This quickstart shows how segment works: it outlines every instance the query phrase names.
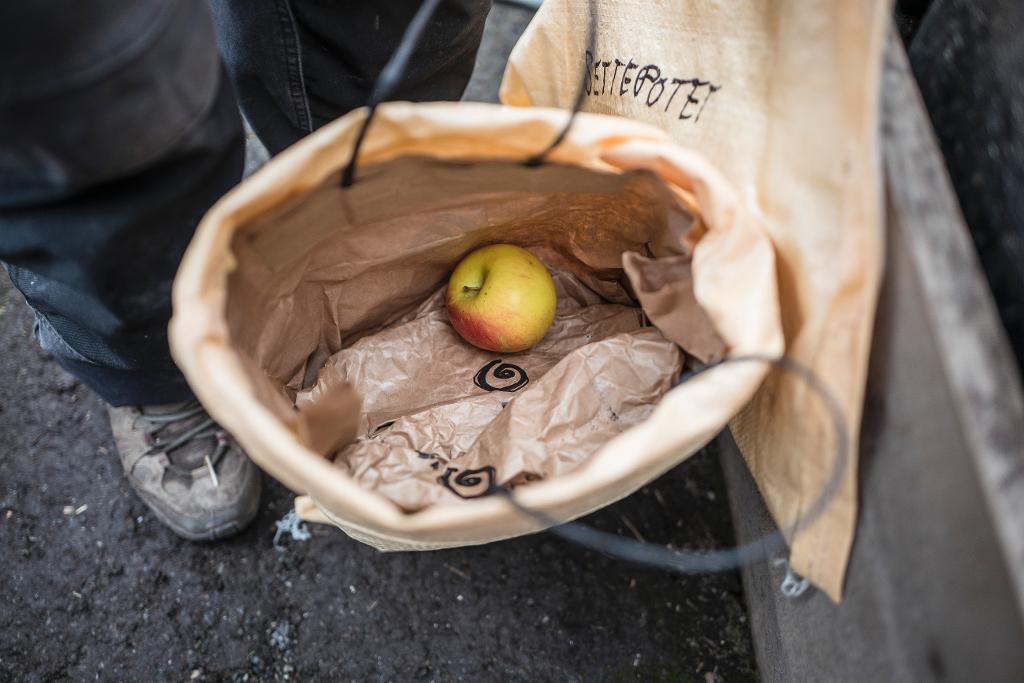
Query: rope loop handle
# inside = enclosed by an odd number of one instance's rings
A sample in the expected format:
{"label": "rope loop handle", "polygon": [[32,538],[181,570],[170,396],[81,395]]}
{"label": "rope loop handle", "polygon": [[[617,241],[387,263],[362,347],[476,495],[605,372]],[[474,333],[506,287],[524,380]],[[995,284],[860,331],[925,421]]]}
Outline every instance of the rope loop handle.
{"label": "rope loop handle", "polygon": [[[412,56],[430,19],[442,0],[424,0],[408,25],[397,48],[376,79],[366,105],[368,110],[354,141],[351,156],[342,173],[341,186],[347,188],[354,184],[359,154],[378,106],[393,94],[404,77]],[[532,167],[542,165],[550,153],[563,142],[569,132],[585,98],[585,83],[589,74],[589,67],[584,59],[584,70],[569,118],[554,140],[543,150],[525,161],[524,165]],[[595,0],[589,0],[589,18],[587,44],[589,51],[593,53],[596,40],[596,11]]]}

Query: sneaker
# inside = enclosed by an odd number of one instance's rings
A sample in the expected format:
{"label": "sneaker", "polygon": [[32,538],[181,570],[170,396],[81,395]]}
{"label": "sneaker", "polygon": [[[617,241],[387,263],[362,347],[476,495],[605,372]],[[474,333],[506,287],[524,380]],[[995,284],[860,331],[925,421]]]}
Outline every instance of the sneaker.
{"label": "sneaker", "polygon": [[158,518],[180,536],[189,540],[212,540],[224,538],[242,531],[257,514],[260,494],[260,479],[258,470],[228,434],[217,425],[197,401],[180,404],[144,407],[108,407],[111,427],[125,473],[132,487]]}

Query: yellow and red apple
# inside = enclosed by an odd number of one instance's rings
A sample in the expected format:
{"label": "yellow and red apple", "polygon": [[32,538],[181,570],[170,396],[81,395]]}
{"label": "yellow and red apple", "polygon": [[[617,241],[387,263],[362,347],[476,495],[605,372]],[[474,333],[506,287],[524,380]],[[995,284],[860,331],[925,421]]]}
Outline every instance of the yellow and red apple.
{"label": "yellow and red apple", "polygon": [[454,328],[466,341],[482,349],[503,353],[522,351],[535,345],[544,337],[554,318],[557,299],[553,280],[543,263],[527,250],[511,244],[497,244],[480,248],[467,255],[456,267],[448,284],[446,301],[449,318]]}

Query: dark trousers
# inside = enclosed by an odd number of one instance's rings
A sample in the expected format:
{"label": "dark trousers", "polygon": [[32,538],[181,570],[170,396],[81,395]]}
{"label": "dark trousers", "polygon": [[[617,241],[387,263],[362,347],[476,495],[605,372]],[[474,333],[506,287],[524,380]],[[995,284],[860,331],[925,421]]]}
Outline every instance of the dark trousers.
{"label": "dark trousers", "polygon": [[[172,278],[198,221],[209,206],[242,178],[244,138],[239,109],[272,154],[363,102],[419,4],[414,0],[131,0],[35,0],[0,5],[0,259],[36,314],[36,334],[40,344],[66,368],[113,405],[150,405],[184,400],[192,395],[168,351],[166,334]],[[461,96],[474,62],[490,0],[445,0],[429,27],[396,100],[454,100]]]}

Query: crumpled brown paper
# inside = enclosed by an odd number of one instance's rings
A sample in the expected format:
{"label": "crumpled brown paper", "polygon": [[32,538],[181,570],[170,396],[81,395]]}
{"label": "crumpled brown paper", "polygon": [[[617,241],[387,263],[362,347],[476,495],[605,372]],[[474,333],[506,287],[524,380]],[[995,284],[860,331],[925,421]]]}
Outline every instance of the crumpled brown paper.
{"label": "crumpled brown paper", "polygon": [[682,355],[679,347],[645,324],[640,307],[605,302],[572,276],[555,271],[558,308],[551,328],[539,344],[524,352],[501,355],[475,348],[460,338],[448,321],[442,289],[433,295],[408,319],[361,339],[332,356],[320,372],[315,385],[297,396],[297,406],[315,405],[344,385],[356,386],[363,397],[357,439],[334,457],[363,487],[380,492],[408,511],[437,503],[488,494],[490,486],[523,483],[566,473],[621,431],[644,420],[681,370]]}
{"label": "crumpled brown paper", "polygon": [[661,259],[651,259],[634,252],[628,252],[623,255],[623,267],[646,314],[655,325],[669,334],[670,338],[703,363],[711,363],[721,360],[726,350],[724,343],[701,309],[694,295],[690,255],[669,256]]}

